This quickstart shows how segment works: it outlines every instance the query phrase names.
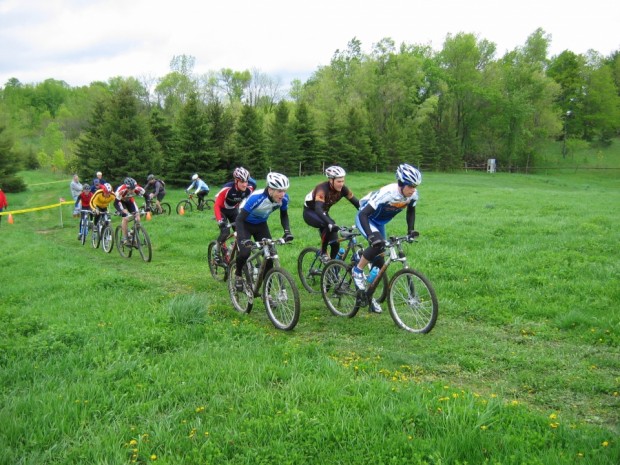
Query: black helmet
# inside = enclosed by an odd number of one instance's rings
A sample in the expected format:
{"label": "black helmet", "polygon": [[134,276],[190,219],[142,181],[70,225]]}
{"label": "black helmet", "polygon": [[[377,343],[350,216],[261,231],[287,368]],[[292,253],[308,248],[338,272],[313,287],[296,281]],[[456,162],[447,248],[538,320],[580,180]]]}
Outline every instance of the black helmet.
{"label": "black helmet", "polygon": [[129,177],[126,177],[124,181],[124,183],[129,189],[133,189],[137,186],[137,182],[133,178]]}

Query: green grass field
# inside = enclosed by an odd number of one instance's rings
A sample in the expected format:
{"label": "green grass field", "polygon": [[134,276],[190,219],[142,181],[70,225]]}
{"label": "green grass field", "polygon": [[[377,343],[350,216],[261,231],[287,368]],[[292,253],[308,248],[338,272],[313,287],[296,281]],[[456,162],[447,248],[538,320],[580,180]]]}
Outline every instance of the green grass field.
{"label": "green grass field", "polygon": [[[620,265],[618,250],[620,239],[620,180],[616,172],[589,171],[555,174],[424,173],[416,224],[421,240],[407,249],[411,264],[432,279],[440,301],[438,325],[426,336],[399,331],[386,311],[379,316],[362,311],[353,319],[332,317],[320,298],[300,288],[303,313],[294,332],[274,330],[259,301],[248,316],[234,312],[224,285],[211,279],[205,259],[207,245],[218,233],[209,213],[155,218],[145,224],[154,245],[152,263],[120,258],[115,249],[109,256],[77,241],[77,222],[63,206],[63,226],[58,208],[16,215],[12,226],[4,216],[0,228],[0,464],[108,464],[131,463],[195,464],[279,464],[320,463],[357,464],[620,464]],[[290,215],[295,242],[279,249],[283,265],[296,274],[296,256],[305,246],[318,244],[318,234],[304,224],[300,213],[304,195],[323,177],[292,178]],[[68,195],[69,177],[26,171],[27,192],[9,196],[10,210],[51,204]],[[360,196],[393,180],[392,174],[350,174],[346,183]],[[344,200],[331,210],[339,224],[353,224],[354,208]],[[387,232],[406,233],[403,214],[389,224]],[[174,207],[184,193],[171,190],[166,198]],[[276,216],[269,221],[274,236],[282,233]]]}

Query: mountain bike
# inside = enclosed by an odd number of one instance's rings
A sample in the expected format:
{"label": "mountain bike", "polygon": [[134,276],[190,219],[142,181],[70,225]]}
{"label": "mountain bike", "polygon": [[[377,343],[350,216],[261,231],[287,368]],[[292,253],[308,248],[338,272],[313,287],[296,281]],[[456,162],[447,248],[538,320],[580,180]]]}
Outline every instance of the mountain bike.
{"label": "mountain bike", "polygon": [[127,241],[123,243],[122,236],[122,225],[117,225],[115,232],[115,242],[120,255],[124,258],[130,258],[134,249],[137,249],[140,255],[145,262],[150,262],[152,258],[152,248],[150,239],[146,231],[140,222],[136,220],[134,215],[130,215],[129,222],[133,222],[133,226],[128,224],[128,234]]}
{"label": "mountain bike", "polygon": [[176,206],[176,210],[177,214],[181,214],[181,209],[182,207],[185,213],[192,213],[194,209],[198,211],[213,210],[214,200],[212,199],[203,198],[203,203],[199,205],[199,201],[197,195],[192,194],[188,194],[188,198],[180,201]]}
{"label": "mountain bike", "polygon": [[[235,260],[237,251],[236,242],[236,233],[232,228],[233,225],[228,221],[226,226],[230,232],[220,249],[219,254],[216,253],[217,240],[213,240],[209,243],[207,251],[207,258],[210,272],[213,278],[219,281],[224,281],[228,278],[229,270],[229,263]],[[230,239],[233,239],[230,244],[227,244]]]}
{"label": "mountain bike", "polygon": [[[242,313],[248,313],[252,310],[254,298],[261,296],[265,306],[268,317],[276,328],[283,330],[292,330],[298,322],[300,314],[300,301],[299,292],[291,274],[281,267],[276,247],[287,243],[282,239],[273,240],[265,238],[257,242],[247,241],[239,246],[250,247],[252,250],[242,274],[244,285],[243,291],[237,291],[235,284],[235,277],[236,261],[231,261],[229,265],[228,281],[228,289],[234,309]],[[267,271],[267,265],[270,260],[274,263],[272,268]]]}
{"label": "mountain bike", "polygon": [[106,211],[101,211],[99,220],[93,229],[91,239],[91,244],[95,249],[99,247],[100,243],[101,243],[103,251],[110,254],[114,244],[114,234],[112,229],[110,212]]}
{"label": "mountain bike", "polygon": [[394,274],[389,281],[387,292],[387,299],[391,317],[397,326],[408,331],[416,333],[427,333],[432,330],[436,323],[438,315],[438,301],[433,287],[429,280],[421,273],[409,267],[406,256],[403,251],[403,242],[416,242],[408,236],[390,237],[386,244],[386,249],[382,254],[385,258],[385,262],[372,283],[367,283],[367,290],[358,290],[355,286],[351,272],[353,266],[340,260],[332,260],[326,265],[322,275],[321,284],[321,291],[325,304],[334,315],[352,317],[356,315],[360,307],[367,306],[376,290],[382,276],[390,265],[394,263],[401,263],[403,267]]}
{"label": "mountain bike", "polygon": [[170,215],[171,211],[171,205],[167,202],[160,202],[161,212],[157,207],[156,201],[149,199],[145,197],[145,203],[140,209],[140,214],[145,215],[150,212],[154,215]]}
{"label": "mountain bike", "polygon": [[79,234],[78,238],[83,246],[86,242],[86,240],[90,230],[91,230],[93,225],[91,217],[92,213],[90,209],[81,209],[80,225]]}
{"label": "mountain bike", "polygon": [[[324,268],[329,259],[326,260],[322,254],[320,248],[312,246],[303,249],[298,257],[297,264],[298,275],[303,286],[309,293],[321,293],[321,276]],[[351,253],[351,260],[356,263],[359,259],[359,255],[364,249],[363,245],[357,242],[357,237],[362,233],[354,226],[350,227],[341,227],[339,231],[340,236],[337,240],[338,243],[346,242],[343,255],[336,258],[345,261]],[[378,294],[377,302],[381,302],[385,299],[387,291],[387,274],[382,277],[382,286]]]}

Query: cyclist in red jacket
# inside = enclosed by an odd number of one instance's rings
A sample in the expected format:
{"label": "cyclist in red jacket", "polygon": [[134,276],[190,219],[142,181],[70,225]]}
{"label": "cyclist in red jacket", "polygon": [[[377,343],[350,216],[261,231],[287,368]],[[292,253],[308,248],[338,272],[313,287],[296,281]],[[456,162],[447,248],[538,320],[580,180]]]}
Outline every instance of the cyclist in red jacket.
{"label": "cyclist in red jacket", "polygon": [[250,196],[256,187],[256,181],[251,178],[248,170],[242,167],[238,167],[233,172],[233,181],[227,182],[216,195],[214,206],[214,213],[220,229],[220,233],[217,239],[217,247],[215,251],[216,260],[220,260],[221,256],[220,251],[226,252],[224,240],[228,237],[230,230],[227,223],[232,224],[234,229],[235,221],[239,212],[239,204],[246,198]]}
{"label": "cyclist in red jacket", "polygon": [[127,243],[127,234],[129,215],[134,215],[135,221],[140,222],[140,216],[139,209],[135,202],[134,198],[136,195],[140,196],[144,196],[145,191],[132,177],[127,177],[121,185],[117,189],[115,193],[115,198],[114,205],[116,209],[122,217],[122,222],[121,224],[123,237],[122,238],[122,243]]}

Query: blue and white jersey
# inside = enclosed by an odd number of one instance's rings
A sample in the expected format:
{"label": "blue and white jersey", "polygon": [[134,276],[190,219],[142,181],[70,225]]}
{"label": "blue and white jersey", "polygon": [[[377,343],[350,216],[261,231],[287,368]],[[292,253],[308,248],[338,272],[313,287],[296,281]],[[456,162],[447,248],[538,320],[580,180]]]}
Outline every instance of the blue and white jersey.
{"label": "blue and white jersey", "polygon": [[199,178],[199,179],[193,181],[190,185],[186,190],[188,193],[191,189],[196,188],[195,192],[193,193],[197,194],[202,191],[208,191],[210,190],[208,186],[203,180]]}
{"label": "blue and white jersey", "polygon": [[407,197],[403,196],[397,182],[383,187],[380,190],[369,193],[360,200],[360,212],[369,203],[375,211],[369,216],[369,220],[373,223],[380,225],[385,225],[396,215],[411,205],[412,207],[416,205],[418,198],[418,193],[417,189],[411,197]]}
{"label": "blue and white jersey", "polygon": [[262,189],[255,191],[240,205],[240,209],[246,210],[248,214],[246,221],[252,224],[258,224],[266,222],[270,214],[276,210],[280,209],[286,211],[288,207],[289,199],[288,194],[285,194],[281,203],[270,200],[267,193],[267,189]]}

